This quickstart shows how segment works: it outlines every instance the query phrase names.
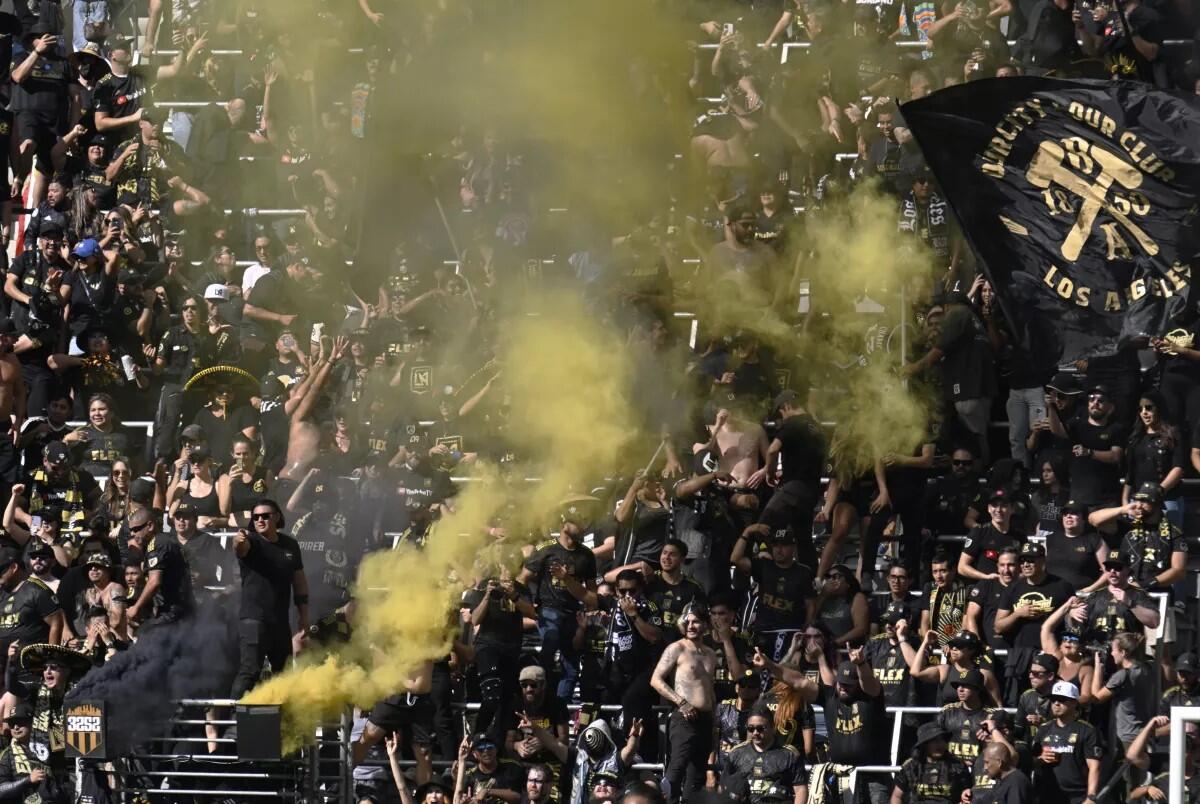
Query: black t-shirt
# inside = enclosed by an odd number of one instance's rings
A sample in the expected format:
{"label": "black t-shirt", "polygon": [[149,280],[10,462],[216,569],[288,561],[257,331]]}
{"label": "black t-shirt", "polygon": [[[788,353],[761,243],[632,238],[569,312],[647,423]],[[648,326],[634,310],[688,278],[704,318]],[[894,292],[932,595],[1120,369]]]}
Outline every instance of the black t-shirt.
{"label": "black t-shirt", "polygon": [[1019,620],[1016,630],[1009,632],[1011,644],[1017,648],[1040,648],[1040,628],[1045,619],[1056,610],[1074,594],[1074,589],[1060,578],[1047,574],[1039,584],[1031,583],[1027,578],[1021,577],[1014,580],[1004,595],[1001,608],[1011,612],[1024,603],[1031,605],[1036,613],[1035,617]]}
{"label": "black t-shirt", "polygon": [[[520,600],[530,601],[530,591],[524,584],[513,583],[515,599],[505,594],[502,589],[498,589],[490,600],[483,619],[475,635],[474,641],[476,645],[505,646],[515,649],[519,647],[523,631],[523,616],[515,604]],[[474,610],[480,603],[486,594],[486,589],[472,588],[465,593],[463,601],[464,606]]]}
{"label": "black t-shirt", "polygon": [[262,440],[265,466],[275,472],[280,471],[286,463],[290,423],[290,418],[285,409],[285,402],[281,399],[262,400],[259,412],[260,435]]}
{"label": "black t-shirt", "polygon": [[210,453],[219,464],[228,467],[232,460],[233,441],[237,438],[243,436],[245,430],[256,426],[257,418],[254,409],[247,405],[241,405],[225,412],[225,417],[218,417],[207,407],[198,411],[193,419],[193,423],[203,427]]}
{"label": "black t-shirt", "polygon": [[[1121,467],[1119,463],[1103,463],[1088,455],[1076,456],[1071,453],[1069,468],[1073,498],[1085,504],[1092,504],[1116,500],[1120,494]],[[1116,447],[1123,447],[1126,442],[1123,430],[1117,423],[1111,421],[1103,425],[1092,424],[1085,415],[1066,426],[1073,445],[1079,445],[1097,451],[1106,451]]]}
{"label": "black t-shirt", "polygon": [[[1161,483],[1169,472],[1176,467],[1186,468],[1188,464],[1188,449],[1183,439],[1177,435],[1172,439],[1165,438],[1160,434],[1151,434],[1131,439],[1125,456],[1127,471],[1124,482],[1126,486],[1136,490],[1145,482]],[[1176,486],[1165,493],[1168,499],[1177,499],[1180,493],[1180,485]]]}
{"label": "black t-shirt", "polygon": [[205,326],[193,334],[182,324],[171,327],[164,333],[157,347],[156,358],[164,360],[163,376],[164,382],[178,384],[186,382],[194,372],[212,364],[213,349],[215,345],[213,338]]}
{"label": "black t-shirt", "polygon": [[973,558],[973,567],[983,574],[994,574],[997,570],[997,561],[1000,549],[1010,545],[1023,543],[1025,539],[1024,535],[1011,526],[1007,533],[1003,533],[994,527],[992,522],[972,528],[964,545],[963,552]]}
{"label": "black t-shirt", "polygon": [[995,395],[996,385],[992,351],[984,324],[970,307],[960,304],[950,305],[945,315],[938,346],[944,354],[942,362],[944,388],[953,401],[989,398]]}
{"label": "black t-shirt", "polygon": [[981,800],[977,802],[973,795],[972,804],[1032,804],[1035,800],[1035,793],[1033,785],[1028,776],[1023,771],[1015,770],[1001,779],[988,791],[989,797],[986,802]]}
{"label": "black t-shirt", "polygon": [[597,573],[596,559],[591,550],[584,546],[578,546],[569,551],[556,540],[535,552],[525,563],[524,567],[532,574],[535,585],[535,600],[544,608],[565,612],[576,612],[582,604],[550,570],[556,563],[566,567],[567,574],[583,585],[595,580]]}
{"label": "black t-shirt", "polygon": [[775,436],[781,441],[782,481],[799,481],[814,489],[818,487],[826,458],[826,441],[818,423],[808,414],[801,414],[784,419]]}
{"label": "black t-shirt", "polygon": [[242,591],[241,595],[240,618],[257,620],[270,624],[287,626],[289,622],[289,610],[295,572],[303,569],[302,553],[299,545],[290,535],[279,533],[275,542],[271,542],[257,533],[249,532],[249,549],[245,556],[239,558]]}
{"label": "black t-shirt", "polygon": [[[1130,35],[1126,33],[1118,15],[1111,11],[1102,25],[1102,40],[1098,48],[1099,53],[1103,58],[1113,79],[1143,81],[1155,84],[1155,64],[1166,57],[1160,53],[1155,63],[1148,61],[1135,46]],[[1162,16],[1143,2],[1125,15],[1130,32],[1147,41],[1161,46],[1169,30]]]}
{"label": "black t-shirt", "polygon": [[849,703],[840,701],[834,688],[825,688],[823,704],[829,739],[829,758],[832,762],[856,765],[868,765],[878,760],[883,745],[885,714],[885,704],[882,694],[872,698],[863,693]]}
{"label": "black t-shirt", "polygon": [[[38,59],[27,79],[22,84],[13,83],[10,109],[14,112],[32,111],[65,120],[68,103],[68,86],[74,82],[74,72],[64,54],[60,43]],[[32,51],[23,42],[13,41],[11,68],[15,69],[22,64]]]}
{"label": "black t-shirt", "polygon": [[797,630],[804,627],[806,622],[806,601],[816,596],[812,569],[805,565],[794,563],[786,568],[780,568],[774,561],[757,557],[752,559],[751,574],[759,587],[759,597],[754,620],[754,630],[759,633],[777,630]]}
{"label": "black t-shirt", "polygon": [[1036,774],[1038,795],[1041,801],[1062,800],[1066,797],[1086,794],[1088,774],[1086,759],[1101,759],[1103,752],[1095,728],[1086,722],[1076,721],[1061,727],[1056,721],[1052,720],[1039,727],[1031,746],[1034,756],[1040,755],[1046,746],[1059,756],[1059,762],[1052,766],[1041,765]]}
{"label": "black t-shirt", "polygon": [[163,573],[162,581],[155,595],[155,616],[171,615],[178,616],[191,612],[193,601],[193,592],[191,582],[191,574],[182,550],[174,534],[159,534],[152,537],[146,547],[145,566],[147,573],[158,571]]}
{"label": "black t-shirt", "polygon": [[1063,578],[1073,589],[1084,589],[1100,576],[1100,566],[1097,560],[1097,553],[1103,542],[1101,536],[1085,524],[1085,533],[1072,537],[1062,532],[1050,532],[1047,536],[1045,545],[1047,554],[1047,573]]}
{"label": "black t-shirt", "polygon": [[94,476],[107,476],[113,463],[118,459],[129,461],[135,468],[141,464],[140,443],[131,433],[122,429],[115,429],[108,434],[90,425],[82,429],[88,440],[79,443],[77,449],[80,455],[80,469]]}
{"label": "black t-shirt", "polygon": [[994,650],[999,649],[1007,650],[1010,646],[1008,639],[1003,635],[997,633],[995,627],[995,619],[1008,588],[1003,585],[999,579],[986,579],[975,584],[970,590],[968,597],[968,603],[975,603],[981,607],[980,626],[982,631],[980,635],[985,641],[988,647]]}
{"label": "black t-shirt", "polygon": [[43,643],[49,641],[50,627],[44,619],[61,610],[57,597],[44,583],[34,577],[29,577],[12,593],[0,588],[0,643],[8,644],[17,639],[23,644]]}
{"label": "black t-shirt", "polygon": [[[204,586],[223,586],[229,588],[234,584],[234,558],[231,547],[227,549],[223,548],[219,539],[206,531],[199,531],[187,541],[179,544],[187,563],[194,593],[198,596],[206,594]],[[177,542],[179,537],[168,534],[160,537],[164,539],[175,538]]]}
{"label": "black t-shirt", "polygon": [[[125,117],[134,114],[142,107],[142,99],[148,91],[146,80],[141,69],[134,66],[127,76],[119,77],[110,72],[105,75],[97,82],[94,92],[95,108],[97,112],[105,112],[110,118]],[[138,132],[138,124],[132,123],[109,131],[108,135],[112,141],[121,141],[134,137]]]}

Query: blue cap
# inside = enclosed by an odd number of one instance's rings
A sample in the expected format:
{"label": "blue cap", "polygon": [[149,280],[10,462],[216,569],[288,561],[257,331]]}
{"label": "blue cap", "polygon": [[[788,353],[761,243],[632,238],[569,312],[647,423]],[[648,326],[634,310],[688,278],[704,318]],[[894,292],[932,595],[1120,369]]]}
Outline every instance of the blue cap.
{"label": "blue cap", "polygon": [[87,258],[95,256],[100,253],[100,248],[98,242],[95,238],[88,238],[79,242],[72,251],[72,255],[79,258]]}

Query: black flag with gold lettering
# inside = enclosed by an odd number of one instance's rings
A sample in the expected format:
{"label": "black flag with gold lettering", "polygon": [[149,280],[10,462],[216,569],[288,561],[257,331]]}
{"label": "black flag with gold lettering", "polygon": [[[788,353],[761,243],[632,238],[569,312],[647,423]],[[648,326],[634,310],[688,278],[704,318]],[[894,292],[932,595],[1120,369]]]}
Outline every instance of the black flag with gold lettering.
{"label": "black flag with gold lettering", "polygon": [[1119,346],[1138,343],[1189,321],[1196,311],[1190,303],[1191,268],[1197,254],[1196,225],[1200,183],[1200,98],[1169,93],[1138,83],[1020,77],[984,80],[951,87],[904,105],[901,111],[1000,298],[1004,311],[1030,352],[1044,366],[1114,353]]}

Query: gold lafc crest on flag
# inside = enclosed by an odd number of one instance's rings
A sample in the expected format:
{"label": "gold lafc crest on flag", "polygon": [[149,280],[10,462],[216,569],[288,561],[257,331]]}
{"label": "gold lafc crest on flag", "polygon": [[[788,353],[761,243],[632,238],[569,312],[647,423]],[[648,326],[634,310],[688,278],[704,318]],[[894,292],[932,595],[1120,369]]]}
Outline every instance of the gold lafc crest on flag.
{"label": "gold lafc crest on flag", "polygon": [[86,758],[99,752],[103,747],[104,736],[103,727],[104,712],[101,707],[93,704],[78,704],[68,708],[65,712],[66,742],[75,755]]}

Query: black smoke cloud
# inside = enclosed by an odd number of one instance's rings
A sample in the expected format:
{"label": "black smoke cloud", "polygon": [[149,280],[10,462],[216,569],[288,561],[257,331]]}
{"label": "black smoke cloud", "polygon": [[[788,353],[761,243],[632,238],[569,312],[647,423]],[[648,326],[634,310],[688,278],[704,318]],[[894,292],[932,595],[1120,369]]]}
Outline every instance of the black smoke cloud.
{"label": "black smoke cloud", "polygon": [[85,700],[106,703],[107,731],[110,753],[125,754],[147,739],[169,735],[168,725],[175,708],[171,701],[187,698],[224,698],[228,696],[233,673],[237,665],[237,642],[231,632],[231,616],[214,604],[203,606],[190,618],[145,629],[135,644],[101,667],[90,671],[67,696],[67,704]]}

